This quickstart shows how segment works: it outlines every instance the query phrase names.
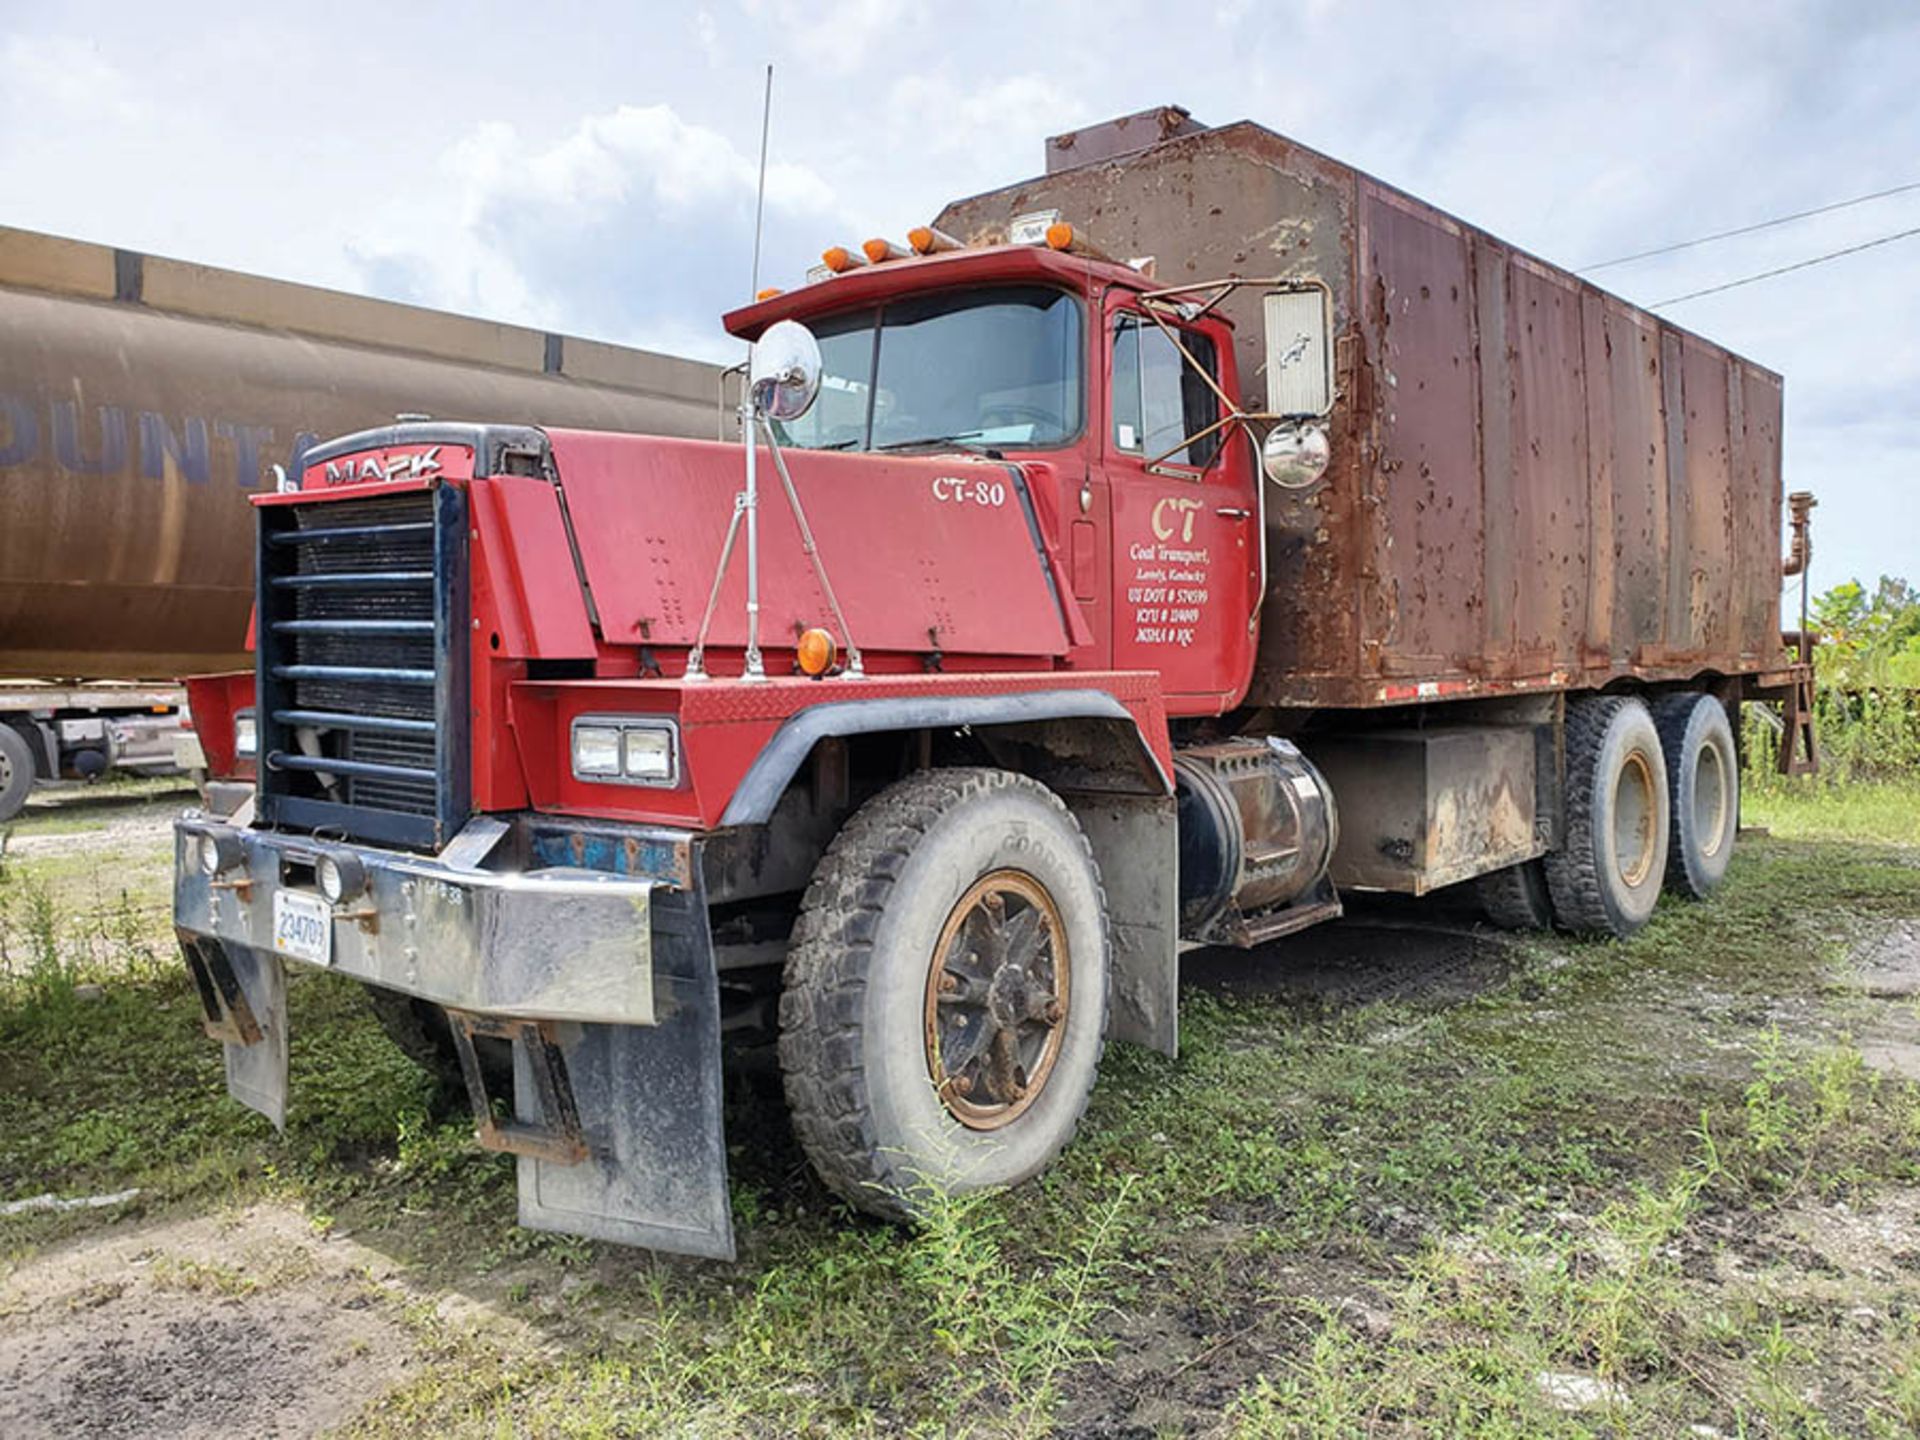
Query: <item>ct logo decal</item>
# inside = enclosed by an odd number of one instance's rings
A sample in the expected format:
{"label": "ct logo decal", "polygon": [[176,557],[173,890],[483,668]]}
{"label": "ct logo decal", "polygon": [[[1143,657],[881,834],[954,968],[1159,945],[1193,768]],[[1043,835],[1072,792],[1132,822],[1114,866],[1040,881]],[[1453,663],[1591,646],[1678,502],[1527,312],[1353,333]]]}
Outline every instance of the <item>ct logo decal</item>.
{"label": "ct logo decal", "polygon": [[1202,501],[1195,499],[1168,497],[1157,501],[1151,516],[1151,526],[1156,537],[1163,541],[1172,540],[1177,530],[1182,544],[1193,541],[1194,515],[1201,507]]}

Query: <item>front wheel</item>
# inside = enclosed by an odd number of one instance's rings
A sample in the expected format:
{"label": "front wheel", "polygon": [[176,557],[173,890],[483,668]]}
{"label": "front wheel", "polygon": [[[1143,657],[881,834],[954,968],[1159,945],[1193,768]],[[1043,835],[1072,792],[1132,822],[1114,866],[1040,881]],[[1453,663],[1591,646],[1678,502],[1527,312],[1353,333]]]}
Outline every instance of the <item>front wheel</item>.
{"label": "front wheel", "polygon": [[781,1005],[780,1062],[795,1130],[821,1180],[856,1207],[890,1218],[908,1219],[930,1195],[1017,1184],[1044,1169],[1072,1137],[1091,1090],[1105,1041],[1109,937],[1097,867],[1083,833],[1058,796],[1031,779],[987,768],[928,771],[898,783],[869,802],[842,829],[815,872],[793,932]]}

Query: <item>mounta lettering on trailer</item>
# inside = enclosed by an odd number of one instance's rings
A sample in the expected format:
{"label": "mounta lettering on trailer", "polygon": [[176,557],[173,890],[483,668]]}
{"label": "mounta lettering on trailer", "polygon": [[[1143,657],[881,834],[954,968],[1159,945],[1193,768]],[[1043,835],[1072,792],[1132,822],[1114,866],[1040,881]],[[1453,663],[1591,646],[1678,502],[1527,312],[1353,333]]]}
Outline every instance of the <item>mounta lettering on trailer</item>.
{"label": "mounta lettering on trailer", "polygon": [[[194,416],[174,418],[152,411],[131,411],[115,404],[83,408],[70,398],[41,403],[17,393],[0,392],[0,470],[33,465],[50,455],[58,469],[76,477],[137,475],[158,481],[174,474],[193,484],[209,484],[217,478],[247,491],[272,485],[270,464],[280,453],[276,427]],[[297,474],[303,454],[319,437],[303,430],[295,435],[287,452],[287,470]]]}

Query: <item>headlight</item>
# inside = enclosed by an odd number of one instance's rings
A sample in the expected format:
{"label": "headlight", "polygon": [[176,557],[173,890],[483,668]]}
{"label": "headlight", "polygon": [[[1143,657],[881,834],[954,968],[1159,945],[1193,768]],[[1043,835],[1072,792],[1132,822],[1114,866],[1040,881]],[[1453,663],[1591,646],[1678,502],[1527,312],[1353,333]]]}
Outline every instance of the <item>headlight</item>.
{"label": "headlight", "polygon": [[257,728],[255,715],[251,712],[242,712],[236,716],[234,724],[234,747],[236,756],[242,758],[251,758],[257,754]]}
{"label": "headlight", "polygon": [[670,730],[655,728],[634,728],[624,731],[624,772],[628,778],[658,783],[671,780],[674,767],[673,736]]}
{"label": "headlight", "polygon": [[660,720],[628,721],[613,717],[582,717],[572,725],[571,756],[573,776],[583,780],[665,787],[679,783],[678,731],[673,722]]}
{"label": "headlight", "polygon": [[231,833],[204,832],[189,838],[189,862],[196,861],[204,873],[211,877],[244,864],[244,851],[237,836]]}
{"label": "headlight", "polygon": [[575,725],[572,741],[572,758],[574,774],[581,777],[618,777],[621,772],[621,733],[616,727]]}
{"label": "headlight", "polygon": [[365,887],[365,870],[358,858],[348,853],[326,853],[318,857],[315,863],[315,874],[318,887],[326,900],[336,905],[361,893]]}

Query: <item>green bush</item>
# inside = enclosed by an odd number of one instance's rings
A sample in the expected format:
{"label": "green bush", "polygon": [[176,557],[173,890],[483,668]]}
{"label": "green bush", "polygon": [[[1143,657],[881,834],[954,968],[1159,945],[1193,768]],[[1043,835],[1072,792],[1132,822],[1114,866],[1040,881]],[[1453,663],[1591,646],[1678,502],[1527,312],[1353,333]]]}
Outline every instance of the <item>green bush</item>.
{"label": "green bush", "polygon": [[[1814,723],[1821,770],[1819,784],[1842,786],[1920,776],[1920,593],[1902,579],[1883,576],[1872,593],[1853,580],[1832,588],[1812,601],[1810,623],[1820,639],[1815,651],[1816,690]],[[1752,707],[1744,737],[1751,788],[1764,791],[1779,786],[1776,770],[1780,732]]]}

